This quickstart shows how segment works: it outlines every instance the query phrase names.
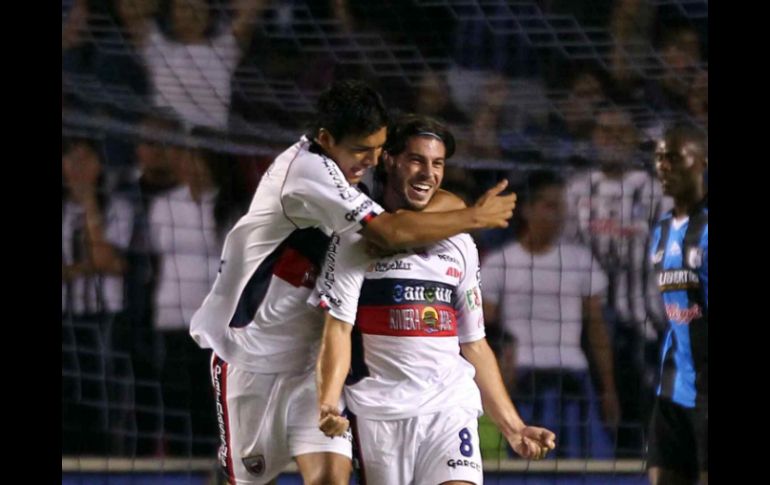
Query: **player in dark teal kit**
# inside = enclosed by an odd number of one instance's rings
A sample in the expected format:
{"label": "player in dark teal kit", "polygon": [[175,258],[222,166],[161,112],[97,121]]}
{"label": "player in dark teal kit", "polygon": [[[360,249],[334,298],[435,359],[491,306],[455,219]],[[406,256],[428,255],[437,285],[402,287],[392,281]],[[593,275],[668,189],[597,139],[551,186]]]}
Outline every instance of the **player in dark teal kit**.
{"label": "player in dark teal kit", "polygon": [[666,131],[664,138],[656,144],[655,165],[664,193],[674,198],[674,209],[662,217],[652,234],[650,255],[667,315],[668,325],[661,354],[660,382],[651,421],[648,448],[649,479],[652,485],[691,484],[708,484],[708,204],[703,175],[707,165],[706,137],[699,131],[689,126],[679,125]]}

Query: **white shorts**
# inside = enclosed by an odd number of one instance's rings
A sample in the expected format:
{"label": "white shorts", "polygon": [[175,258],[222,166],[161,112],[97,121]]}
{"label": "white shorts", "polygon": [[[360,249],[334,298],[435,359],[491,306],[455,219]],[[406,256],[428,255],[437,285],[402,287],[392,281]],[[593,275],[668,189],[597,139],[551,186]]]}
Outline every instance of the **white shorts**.
{"label": "white shorts", "polygon": [[455,409],[399,420],[378,421],[365,419],[359,416],[352,417],[359,469],[363,481],[368,485],[416,484],[425,485],[435,485],[454,480],[470,482],[479,485],[483,485],[483,474],[478,432],[478,412],[474,410]]}
{"label": "white shorts", "polygon": [[278,476],[294,457],[310,453],[329,452],[341,454],[350,458],[352,454],[351,435],[332,438],[326,437],[318,428],[318,416],[315,380],[315,372],[311,370],[301,374],[259,374],[232,367],[214,354],[212,358],[212,381],[214,385],[220,441],[218,460],[232,485],[253,485],[266,483]]}

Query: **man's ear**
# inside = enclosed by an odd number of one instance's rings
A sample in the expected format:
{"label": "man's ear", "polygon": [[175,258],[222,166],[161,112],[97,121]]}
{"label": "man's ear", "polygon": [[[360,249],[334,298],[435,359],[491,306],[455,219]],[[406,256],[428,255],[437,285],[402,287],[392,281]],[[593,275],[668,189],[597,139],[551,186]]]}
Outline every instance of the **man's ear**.
{"label": "man's ear", "polygon": [[328,151],[328,149],[333,147],[336,143],[336,141],[331,133],[324,128],[320,128],[318,133],[317,140],[323,149]]}
{"label": "man's ear", "polygon": [[390,155],[387,151],[383,150],[381,155],[381,159],[384,164],[384,169],[388,170],[392,169],[395,163],[395,158]]}

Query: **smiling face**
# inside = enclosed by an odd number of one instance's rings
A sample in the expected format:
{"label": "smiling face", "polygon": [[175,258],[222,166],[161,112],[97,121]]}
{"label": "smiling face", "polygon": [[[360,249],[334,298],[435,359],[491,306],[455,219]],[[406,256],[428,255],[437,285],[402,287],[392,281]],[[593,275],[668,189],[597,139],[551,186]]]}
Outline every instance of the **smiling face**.
{"label": "smiling face", "polygon": [[414,210],[420,210],[424,209],[440,186],[444,175],[446,149],[443,141],[434,136],[428,135],[415,135],[408,139],[404,150],[394,156],[387,154],[384,158],[386,164],[387,178],[387,184],[385,190],[385,200],[390,210],[406,208]]}

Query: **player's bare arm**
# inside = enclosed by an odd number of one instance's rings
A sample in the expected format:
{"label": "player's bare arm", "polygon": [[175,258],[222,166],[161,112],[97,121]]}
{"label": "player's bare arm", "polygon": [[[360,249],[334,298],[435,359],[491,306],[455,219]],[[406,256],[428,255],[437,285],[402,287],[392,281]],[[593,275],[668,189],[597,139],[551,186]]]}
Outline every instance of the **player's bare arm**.
{"label": "player's bare arm", "polygon": [[516,453],[524,458],[537,460],[545,457],[547,453],[555,448],[555,434],[548,429],[526,425],[520,417],[505,388],[494,354],[484,338],[470,343],[461,344],[461,353],[474,367],[476,371],[475,380],[480,390],[484,409],[500,430]]}
{"label": "player's bare arm", "polygon": [[320,417],[319,422],[319,427],[323,433],[330,437],[343,435],[349,428],[349,421],[340,415],[339,403],[345,380],[350,366],[351,354],[351,339],[352,325],[337,319],[327,313],[317,365],[316,379]]}
{"label": "player's bare arm", "polygon": [[500,194],[507,186],[507,181],[503,180],[489,190],[471,207],[464,209],[438,213],[403,211],[396,213],[382,213],[370,221],[361,233],[371,242],[381,247],[389,249],[400,249],[433,243],[460,233],[485,228],[504,228],[508,226],[508,220],[512,217],[516,202],[516,194],[512,193],[504,195]]}

